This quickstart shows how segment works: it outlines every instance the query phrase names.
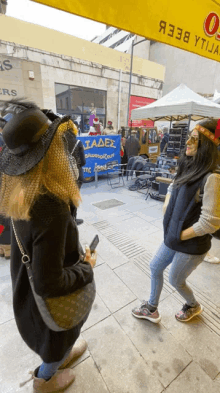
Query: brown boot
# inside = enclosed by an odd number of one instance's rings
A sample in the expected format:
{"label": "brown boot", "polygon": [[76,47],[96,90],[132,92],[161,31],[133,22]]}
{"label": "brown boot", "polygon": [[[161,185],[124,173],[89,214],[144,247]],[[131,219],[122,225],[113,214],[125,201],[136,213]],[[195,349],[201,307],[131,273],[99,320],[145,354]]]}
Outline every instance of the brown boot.
{"label": "brown boot", "polygon": [[61,392],[63,391],[73,383],[75,379],[75,376],[73,370],[69,369],[61,370],[63,371],[58,371],[54,374],[52,378],[47,381],[43,379],[39,378],[35,376],[38,370],[38,369],[34,371],[33,378],[33,393],[50,393]]}
{"label": "brown boot", "polygon": [[75,376],[72,369],[66,369],[61,371],[57,371],[52,377],[52,378],[47,381],[41,378],[37,378],[38,371],[40,367],[38,367],[34,372],[32,371],[29,372],[32,376],[27,380],[19,385],[21,387],[25,386],[26,384],[32,380],[33,380],[33,393],[50,393],[61,392],[63,391],[74,382],[75,378]]}
{"label": "brown boot", "polygon": [[86,351],[87,347],[88,346],[86,341],[85,340],[81,340],[75,345],[74,345],[69,355],[62,365],[58,368],[61,369],[63,369],[70,366],[71,362],[72,363],[78,358]]}
{"label": "brown boot", "polygon": [[11,245],[7,245],[1,244],[0,247],[0,255],[1,257],[5,257],[6,259],[10,259],[11,251]]}

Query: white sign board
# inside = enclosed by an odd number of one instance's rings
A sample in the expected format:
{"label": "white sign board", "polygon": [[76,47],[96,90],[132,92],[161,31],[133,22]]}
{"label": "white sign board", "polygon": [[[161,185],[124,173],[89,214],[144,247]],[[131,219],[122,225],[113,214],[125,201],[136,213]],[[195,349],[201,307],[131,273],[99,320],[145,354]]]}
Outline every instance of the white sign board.
{"label": "white sign board", "polygon": [[149,147],[149,152],[150,154],[155,153],[159,152],[158,151],[158,146],[151,146],[153,147]]}

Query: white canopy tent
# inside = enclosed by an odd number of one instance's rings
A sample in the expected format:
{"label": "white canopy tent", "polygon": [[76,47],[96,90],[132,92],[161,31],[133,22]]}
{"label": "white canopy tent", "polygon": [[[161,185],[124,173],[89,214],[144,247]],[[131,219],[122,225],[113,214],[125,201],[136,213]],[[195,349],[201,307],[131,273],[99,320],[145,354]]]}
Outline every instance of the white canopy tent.
{"label": "white canopy tent", "polygon": [[220,106],[212,101],[209,100],[194,92],[185,85],[181,84],[176,88],[172,91],[160,99],[148,105],[132,110],[131,115],[131,120],[139,120],[168,121],[179,121],[188,118],[191,120],[197,121],[209,117],[216,118],[220,118]]}

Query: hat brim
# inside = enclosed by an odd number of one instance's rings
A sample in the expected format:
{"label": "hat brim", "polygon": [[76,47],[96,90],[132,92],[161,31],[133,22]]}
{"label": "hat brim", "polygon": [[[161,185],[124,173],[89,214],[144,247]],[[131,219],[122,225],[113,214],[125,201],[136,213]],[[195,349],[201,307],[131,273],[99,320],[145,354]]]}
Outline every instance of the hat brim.
{"label": "hat brim", "polygon": [[24,174],[31,170],[33,168],[42,160],[50,146],[57,129],[61,123],[62,123],[68,120],[63,118],[62,119],[58,118],[52,123],[50,125],[46,131],[42,136],[37,143],[36,143],[26,152],[22,154],[18,155],[13,154],[9,148],[5,144],[0,153],[0,172],[10,176],[16,176]]}

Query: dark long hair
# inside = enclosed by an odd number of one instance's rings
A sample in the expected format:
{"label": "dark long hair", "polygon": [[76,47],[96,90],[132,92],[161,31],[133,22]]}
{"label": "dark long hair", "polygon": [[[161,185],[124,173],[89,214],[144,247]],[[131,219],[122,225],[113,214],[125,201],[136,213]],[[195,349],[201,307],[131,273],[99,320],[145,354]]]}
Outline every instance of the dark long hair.
{"label": "dark long hair", "polygon": [[[174,182],[175,186],[179,187],[185,184],[192,184],[198,180],[203,178],[207,173],[216,171],[218,165],[219,155],[218,149],[216,145],[209,139],[203,134],[199,133],[199,140],[198,149],[196,155],[192,157],[186,155],[186,146],[181,156],[179,161],[177,173]],[[218,120],[210,119],[206,119],[198,123],[200,125],[212,132],[214,135]]]}

